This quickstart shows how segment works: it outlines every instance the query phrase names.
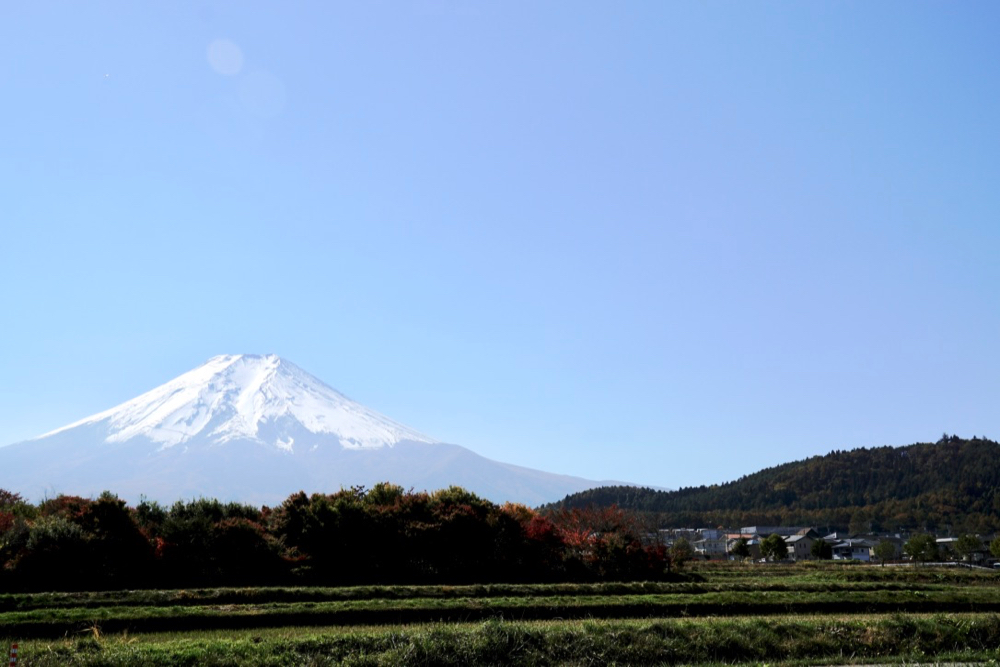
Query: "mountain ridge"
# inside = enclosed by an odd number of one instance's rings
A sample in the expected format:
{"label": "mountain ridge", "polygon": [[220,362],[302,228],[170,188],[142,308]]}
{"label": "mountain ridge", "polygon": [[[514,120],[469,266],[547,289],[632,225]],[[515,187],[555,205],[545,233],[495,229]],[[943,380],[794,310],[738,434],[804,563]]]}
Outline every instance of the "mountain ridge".
{"label": "mountain ridge", "polygon": [[935,443],[919,443],[898,447],[862,448],[835,452],[767,468],[726,483],[663,492],[633,487],[600,487],[573,494],[548,507],[611,506],[653,513],[661,525],[674,527],[776,525],[810,525],[890,531],[908,529],[932,530],[937,529],[983,533],[1000,530],[1000,443],[980,437],[968,439],[945,435]]}

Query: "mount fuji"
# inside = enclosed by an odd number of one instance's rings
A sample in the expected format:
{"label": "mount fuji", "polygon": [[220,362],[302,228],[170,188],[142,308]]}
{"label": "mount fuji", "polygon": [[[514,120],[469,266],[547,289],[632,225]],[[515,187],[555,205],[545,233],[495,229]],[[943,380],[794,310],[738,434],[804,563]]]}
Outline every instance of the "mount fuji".
{"label": "mount fuji", "polygon": [[163,502],[200,497],[275,505],[294,492],[334,492],[339,488],[387,481],[421,491],[458,485],[496,502],[513,501],[534,505],[557,500],[565,495],[614,482],[599,482],[545,472],[490,460],[462,447],[437,441],[356,403],[288,361],[273,355],[223,355],[123,404],[26,441],[0,448],[0,487],[34,500],[62,493],[93,496],[107,489],[134,503],[142,496]]}

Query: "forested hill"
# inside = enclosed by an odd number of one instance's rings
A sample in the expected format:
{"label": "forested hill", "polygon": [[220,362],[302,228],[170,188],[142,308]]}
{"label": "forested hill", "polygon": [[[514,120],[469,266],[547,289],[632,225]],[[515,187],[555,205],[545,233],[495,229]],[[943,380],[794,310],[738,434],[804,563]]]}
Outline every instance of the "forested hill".
{"label": "forested hill", "polygon": [[970,440],[945,435],[937,443],[920,443],[907,446],[839,451],[763,470],[728,483],[666,491],[629,487],[603,487],[568,496],[549,508],[611,505],[659,514],[661,526],[689,526],[811,525],[856,531],[909,529],[949,531],[991,532],[1000,529],[1000,443],[975,437]]}

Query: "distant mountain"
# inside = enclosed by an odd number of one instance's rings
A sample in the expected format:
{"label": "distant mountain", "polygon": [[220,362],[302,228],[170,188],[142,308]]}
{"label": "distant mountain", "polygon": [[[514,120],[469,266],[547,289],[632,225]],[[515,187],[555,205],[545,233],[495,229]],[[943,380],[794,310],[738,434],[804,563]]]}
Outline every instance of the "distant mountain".
{"label": "distant mountain", "polygon": [[607,506],[611,504],[658,514],[662,525],[685,526],[813,525],[870,530],[914,529],[989,533],[1000,529],[1000,445],[992,440],[946,436],[934,443],[835,452],[763,470],[724,484],[686,488],[670,492],[619,486],[601,487],[568,496],[553,507]]}
{"label": "distant mountain", "polygon": [[142,495],[165,502],[202,496],[274,505],[296,491],[332,492],[344,487],[388,481],[419,491],[458,485],[494,501],[510,500],[535,505],[601,484],[588,480],[543,472],[487,459],[457,445],[440,443],[353,401],[291,363],[273,355],[224,355],[118,406],[28,441],[0,448],[0,487],[37,499],[62,493],[91,496],[108,489],[131,501]]}

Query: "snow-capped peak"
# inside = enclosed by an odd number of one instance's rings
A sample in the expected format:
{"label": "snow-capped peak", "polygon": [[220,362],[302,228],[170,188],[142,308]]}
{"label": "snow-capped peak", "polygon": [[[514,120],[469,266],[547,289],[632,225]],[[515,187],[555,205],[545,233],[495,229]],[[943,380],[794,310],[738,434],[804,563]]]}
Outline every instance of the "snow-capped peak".
{"label": "snow-capped peak", "polygon": [[[258,440],[292,452],[303,434],[326,434],[335,436],[345,448],[382,448],[405,440],[431,443],[435,441],[351,400],[293,364],[275,355],[221,355],[209,359],[205,364],[127,402],[42,436],[46,437],[79,426],[104,422],[109,430],[105,442],[122,442],[140,436],[161,444],[165,448],[197,439],[212,444],[220,444],[233,440]],[[268,437],[262,437],[261,428],[268,430]]]}

